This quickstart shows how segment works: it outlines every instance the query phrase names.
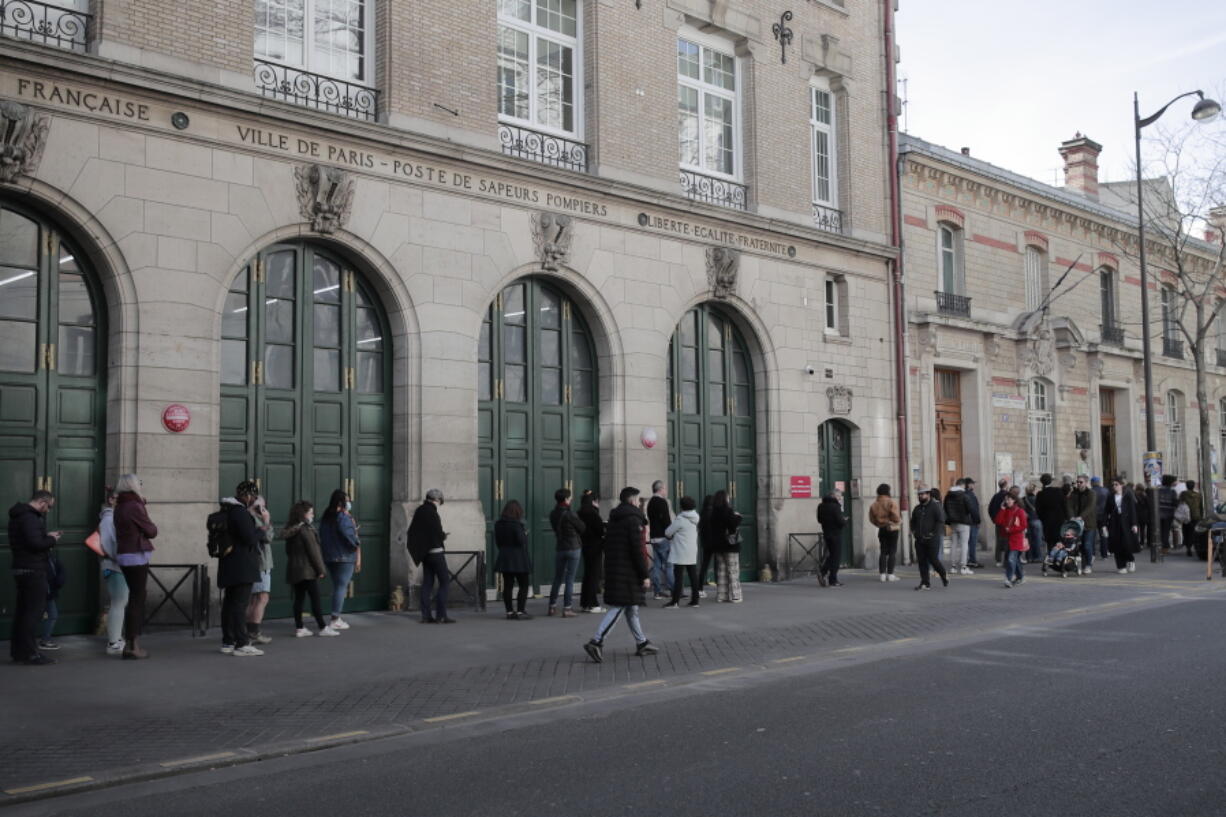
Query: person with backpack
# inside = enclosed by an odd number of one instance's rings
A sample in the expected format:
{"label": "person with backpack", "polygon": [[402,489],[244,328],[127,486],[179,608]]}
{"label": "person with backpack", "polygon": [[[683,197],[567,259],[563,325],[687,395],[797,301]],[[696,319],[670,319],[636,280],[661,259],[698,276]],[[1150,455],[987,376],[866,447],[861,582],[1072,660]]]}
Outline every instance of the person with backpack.
{"label": "person with backpack", "polygon": [[332,492],[320,523],[320,539],[322,555],[332,582],[330,625],[335,630],[346,630],[350,627],[342,618],[343,607],[348,588],[357,567],[357,556],[360,546],[357,527],[351,514],[352,504],[349,496],[343,490],[337,489]]}
{"label": "person with backpack", "polygon": [[221,653],[238,657],[261,656],[264,652],[252,644],[246,624],[246,612],[250,599],[253,585],[259,580],[259,556],[260,540],[255,521],[249,509],[260,494],[255,481],[245,480],[236,487],[234,496],[220,499],[220,510],[209,517],[210,551],[218,556],[217,586],[223,591],[221,615],[222,635]]}
{"label": "person with backpack", "polygon": [[106,651],[108,655],[122,655],[126,643],[123,637],[126,605],[129,597],[128,587],[120,565],[116,560],[117,552],[114,519],[115,494],[113,488],[107,487],[105,493],[105,501],[101,510],[98,528],[100,543],[104,555],[100,558],[100,566],[109,599],[109,606],[107,616],[107,646]]}
{"label": "person with backpack", "polygon": [[158,536],[158,530],[147,513],[145,499],[141,493],[142,483],[135,474],[127,474],[120,477],[116,485],[116,508],[114,513],[117,547],[117,560],[123,571],[129,590],[129,598],[124,617],[126,645],[122,654],[123,659],[148,659],[148,654],[139,644],[145,613],[146,587],[153,545],[152,540]]}
{"label": "person with backpack", "polygon": [[950,549],[949,571],[965,575],[973,575],[972,571],[969,567],[969,547],[972,513],[965,491],[965,478],[960,478],[945,496],[943,506],[946,522],[953,532]]}
{"label": "person with backpack", "polygon": [[1185,489],[1179,496],[1176,514],[1176,520],[1182,525],[1183,541],[1187,555],[1201,554],[1205,549],[1200,538],[1205,535],[1197,530],[1197,524],[1203,516],[1204,506],[1202,495],[1196,489],[1196,481],[1187,479]]}
{"label": "person with backpack", "polygon": [[317,535],[312,524],[314,520],[314,505],[306,499],[292,505],[287,523],[277,536],[284,541],[287,560],[286,579],[292,588],[295,637],[308,637],[312,634],[305,626],[303,616],[304,601],[309,598],[313,617],[317,626],[316,635],[322,637],[336,637],[341,633],[326,623],[322,615],[318,583],[325,575],[326,571]]}
{"label": "person with backpack", "polygon": [[259,556],[260,580],[253,585],[251,599],[248,605],[246,620],[250,639],[254,644],[263,645],[270,643],[272,639],[261,631],[261,625],[271,592],[271,575],[273,567],[271,517],[263,497],[258,497],[249,510],[252,514],[260,541]]}

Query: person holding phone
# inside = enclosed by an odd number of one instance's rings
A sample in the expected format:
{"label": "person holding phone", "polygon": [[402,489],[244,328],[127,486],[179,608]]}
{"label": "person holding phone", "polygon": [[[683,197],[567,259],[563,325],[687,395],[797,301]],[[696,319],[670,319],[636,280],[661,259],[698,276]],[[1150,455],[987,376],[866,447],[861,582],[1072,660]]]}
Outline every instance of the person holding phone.
{"label": "person holding phone", "polygon": [[55,497],[50,491],[36,490],[28,501],[15,504],[9,511],[8,535],[12,562],[11,570],[16,587],[10,650],[11,660],[28,665],[47,665],[56,663],[55,659],[40,653],[36,639],[37,626],[43,617],[48,594],[47,568],[49,551],[59,542],[61,531],[47,532],[45,517],[55,503]]}

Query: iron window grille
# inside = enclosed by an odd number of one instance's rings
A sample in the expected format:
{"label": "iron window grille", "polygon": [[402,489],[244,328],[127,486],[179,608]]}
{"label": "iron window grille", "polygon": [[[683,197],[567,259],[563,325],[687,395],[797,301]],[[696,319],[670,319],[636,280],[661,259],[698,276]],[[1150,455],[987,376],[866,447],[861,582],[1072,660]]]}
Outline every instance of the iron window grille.
{"label": "iron window grille", "polygon": [[377,119],[379,91],[367,86],[255,58],[255,79],[257,87],[263,95],[306,107],[369,121]]}
{"label": "iron window grille", "polygon": [[948,292],[936,291],[935,293],[939,314],[959,317],[970,318],[970,311],[971,297],[953,294]]}
{"label": "iron window grille", "polygon": [[690,199],[743,211],[747,209],[748,190],[747,186],[735,182],[682,169],[680,173],[680,181],[683,194]]}
{"label": "iron window grille", "polygon": [[0,35],[84,53],[87,49],[92,22],[92,15],[74,8],[31,0],[0,0]]}
{"label": "iron window grille", "polygon": [[561,137],[524,127],[500,122],[498,129],[498,137],[504,154],[533,161],[552,166],[582,172],[588,172],[588,160],[589,146],[585,143]]}

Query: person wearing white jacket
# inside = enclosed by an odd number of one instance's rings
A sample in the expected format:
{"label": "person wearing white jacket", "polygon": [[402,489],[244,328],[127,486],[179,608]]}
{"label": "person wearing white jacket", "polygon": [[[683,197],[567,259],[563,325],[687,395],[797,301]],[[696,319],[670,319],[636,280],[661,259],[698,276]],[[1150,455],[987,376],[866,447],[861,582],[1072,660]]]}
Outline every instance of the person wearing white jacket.
{"label": "person wearing white jacket", "polygon": [[669,561],[673,566],[673,583],[671,600],[663,606],[667,609],[678,609],[683,589],[683,576],[688,573],[691,591],[691,599],[687,606],[696,608],[699,604],[699,593],[701,589],[697,569],[699,516],[695,509],[696,505],[694,498],[686,496],[680,500],[681,511],[665,531],[665,535],[670,541]]}

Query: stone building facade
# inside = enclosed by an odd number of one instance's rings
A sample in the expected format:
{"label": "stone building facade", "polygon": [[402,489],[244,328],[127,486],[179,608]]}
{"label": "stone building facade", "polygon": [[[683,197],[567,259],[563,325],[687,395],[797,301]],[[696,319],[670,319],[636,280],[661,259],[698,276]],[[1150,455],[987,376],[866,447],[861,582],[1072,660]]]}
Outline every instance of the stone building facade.
{"label": "stone building facade", "polygon": [[0,361],[0,498],[11,503],[47,485],[61,497],[50,524],[62,528],[76,588],[66,595],[62,630],[90,629],[98,600],[92,565],[80,543],[94,525],[102,487],[128,471],[141,475],[159,533],[157,563],[204,563],[203,518],[238,479],[258,478],[279,522],[294,499],[325,503],[334,488],[351,494],[365,545],[352,605],[382,609],[391,589],[411,582],[403,541],[407,518],[428,488],[442,488],[449,549],[486,553],[490,525],[510,498],[526,505],[539,583],[550,580],[553,542],[545,519],[555,488],[596,489],[610,505],[622,485],[665,480],[672,495],[726,492],[747,520],[743,575],[785,564],[788,533],[812,531],[818,493],[843,483],[855,525],[847,559],[862,552],[870,487],[892,477],[897,447],[893,393],[882,25],[885,3],[671,0],[512,0],[488,4],[370,0],[218,0],[192,8],[150,0],[92,0],[73,11],[32,4],[44,20],[7,21],[0,37],[0,113],[5,121],[0,209],[0,330],[8,350]]}
{"label": "stone building facade", "polygon": [[[1157,442],[1166,472],[1197,479],[1199,468],[1195,374],[1191,357],[1162,309],[1175,267],[1154,247],[1148,262],[1154,394],[1145,395],[1142,362],[1140,279],[1136,248],[1136,209],[1130,184],[1099,185],[1096,160],[1102,147],[1080,135],[1059,146],[1066,165],[1066,187],[1056,188],[907,135],[901,143],[905,263],[908,279],[910,428],[914,478],[946,489],[960,476],[971,475],[988,494],[1000,476],[1019,482],[1036,480],[1041,473],[1119,476],[1142,482],[1146,408],[1155,412]],[[1226,432],[1226,350],[1220,340],[1207,354],[1214,452],[1221,451]],[[1211,265],[1219,246],[1192,238],[1188,245],[1192,263]]]}

